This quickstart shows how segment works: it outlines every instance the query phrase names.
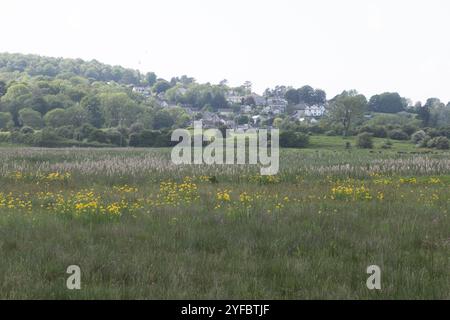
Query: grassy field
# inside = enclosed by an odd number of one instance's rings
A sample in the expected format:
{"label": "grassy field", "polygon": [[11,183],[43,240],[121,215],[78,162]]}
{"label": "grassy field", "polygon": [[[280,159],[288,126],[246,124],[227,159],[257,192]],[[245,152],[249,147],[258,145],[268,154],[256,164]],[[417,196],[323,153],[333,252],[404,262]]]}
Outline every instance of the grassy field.
{"label": "grassy field", "polygon": [[[258,166],[175,166],[170,163],[170,149],[54,149],[2,148],[0,155],[0,298],[64,299],[69,298],[178,299],[182,298],[287,299],[411,299],[425,298],[450,299],[450,153],[421,153],[404,143],[394,143],[392,150],[345,150],[345,141],[335,137],[312,137],[313,148],[304,150],[282,150],[279,175],[270,177],[259,176]],[[379,265],[382,273],[382,290],[368,290],[366,268],[370,265]],[[70,264],[81,267],[81,290],[68,290],[66,269]]]}

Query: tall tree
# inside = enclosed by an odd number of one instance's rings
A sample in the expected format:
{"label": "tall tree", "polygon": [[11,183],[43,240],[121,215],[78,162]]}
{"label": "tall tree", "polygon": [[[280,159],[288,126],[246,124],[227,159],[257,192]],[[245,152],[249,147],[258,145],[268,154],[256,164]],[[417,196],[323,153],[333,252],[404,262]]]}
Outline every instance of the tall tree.
{"label": "tall tree", "polygon": [[400,112],[404,110],[406,106],[406,100],[402,99],[402,97],[397,93],[391,93],[387,92],[379,95],[375,95],[370,98],[368,105],[368,109],[373,112],[390,113],[396,113]]}
{"label": "tall tree", "polygon": [[317,104],[322,105],[326,103],[326,92],[323,90],[319,89],[315,89],[313,97],[314,104]]}
{"label": "tall tree", "polygon": [[158,80],[153,86],[152,88],[153,92],[157,93],[158,94],[167,91],[170,87],[171,89],[171,85],[168,81],[164,80]]}
{"label": "tall tree", "polygon": [[314,90],[311,86],[307,85],[302,87],[297,90],[298,91],[299,101],[300,103],[304,103],[308,105],[313,105],[314,103],[314,95],[315,91]]}
{"label": "tall tree", "polygon": [[103,113],[102,115],[101,108],[101,104],[100,99],[96,96],[87,96],[83,98],[81,102],[81,106],[86,110],[87,114],[88,121],[95,127],[97,128],[101,128],[104,122]]}
{"label": "tall tree", "polygon": [[152,86],[156,83],[157,79],[157,77],[155,73],[153,72],[148,72],[145,76],[145,80],[146,80],[148,85],[151,86]]}
{"label": "tall tree", "polygon": [[134,123],[139,116],[141,109],[126,93],[120,92],[116,92],[112,93],[104,93],[100,94],[101,108],[105,120],[105,124],[110,127],[125,126],[129,126]]}
{"label": "tall tree", "polygon": [[360,94],[355,90],[345,91],[339,95],[334,98],[331,103],[329,113],[329,119],[333,122],[340,123],[343,128],[343,135],[347,136],[352,126],[356,123],[358,119],[361,119],[365,111],[367,104],[367,100],[364,95]]}
{"label": "tall tree", "polygon": [[285,99],[287,100],[289,104],[298,104],[299,102],[299,95],[297,90],[292,88],[288,90],[287,90],[285,95]]}
{"label": "tall tree", "polygon": [[50,111],[44,116],[44,120],[47,126],[53,127],[56,128],[63,126],[68,125],[71,123],[71,119],[69,119],[65,110],[63,109],[58,108]]}
{"label": "tall tree", "polygon": [[20,124],[24,126],[28,126],[35,129],[40,129],[43,125],[43,121],[40,113],[30,108],[24,108],[19,111],[19,120]]}

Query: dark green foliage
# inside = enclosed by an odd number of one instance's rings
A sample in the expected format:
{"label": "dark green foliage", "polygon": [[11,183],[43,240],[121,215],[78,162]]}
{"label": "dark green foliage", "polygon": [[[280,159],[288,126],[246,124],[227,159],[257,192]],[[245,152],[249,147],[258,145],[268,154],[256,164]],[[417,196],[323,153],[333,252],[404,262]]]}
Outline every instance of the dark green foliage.
{"label": "dark green foliage", "polygon": [[[146,147],[170,146],[170,130],[187,127],[193,119],[201,119],[206,111],[216,112],[220,108],[230,107],[226,97],[228,93],[241,95],[240,101],[232,106],[237,124],[244,124],[251,121],[250,116],[238,114],[242,103],[255,106],[255,99],[251,94],[251,83],[233,89],[223,82],[218,85],[197,83],[194,78],[186,76],[174,77],[169,81],[159,78],[152,71],[142,76],[138,71],[104,64],[97,61],[85,61],[78,59],[46,58],[34,55],[0,54],[0,128],[5,134],[1,137],[8,142],[30,145],[62,146],[79,145],[139,146]],[[277,126],[283,131],[281,146],[302,147],[308,144],[308,135],[353,135],[366,132],[374,137],[406,140],[424,125],[431,127],[423,129],[426,136],[414,143],[422,146],[437,145],[431,138],[442,137],[450,138],[449,109],[437,98],[429,98],[424,105],[416,104],[415,108],[404,108],[408,103],[396,93],[385,93],[371,97],[368,109],[378,112],[399,113],[382,115],[365,112],[367,100],[355,91],[345,91],[327,103],[327,113],[317,124],[296,121],[290,118],[291,114],[269,115],[259,124],[263,126]],[[326,103],[325,91],[306,86],[297,89],[283,86],[265,90],[265,97],[286,97],[293,112],[305,105]],[[252,115],[262,111],[259,106],[252,109]],[[177,107],[166,108],[166,102]],[[218,129],[224,132],[226,127],[222,126]],[[55,137],[55,143],[48,142]],[[191,110],[199,110],[192,115]]]}
{"label": "dark green foliage", "polygon": [[396,113],[404,110],[405,105],[403,100],[398,93],[383,93],[383,94],[372,96],[368,103],[368,109],[373,112],[392,113]]}
{"label": "dark green foliage", "polygon": [[172,127],[174,123],[174,119],[168,111],[164,110],[159,110],[161,111],[157,111],[154,117],[153,122],[153,127],[158,130],[160,129]]}
{"label": "dark green foliage", "polygon": [[130,134],[129,142],[129,146],[136,147],[168,147],[177,144],[177,142],[171,142],[171,132],[166,130],[161,131],[153,130],[144,130],[140,133],[134,133]]}
{"label": "dark green foliage", "polygon": [[448,138],[443,136],[439,136],[431,139],[427,142],[427,147],[431,148],[435,148],[441,150],[448,150],[449,148],[449,140]]}
{"label": "dark green foliage", "polygon": [[120,131],[113,129],[106,131],[106,136],[108,143],[113,144],[113,145],[122,147],[126,146],[126,140],[122,133]]}
{"label": "dark green foliage", "polygon": [[75,134],[75,130],[73,126],[64,126],[56,129],[55,131],[58,136],[68,139],[73,139]]}
{"label": "dark green foliage", "polygon": [[238,117],[237,118],[236,120],[238,125],[248,124],[250,120],[248,116],[246,115],[242,115]]}
{"label": "dark green foliage", "polygon": [[159,80],[153,85],[152,90],[156,93],[162,93],[168,90],[171,86],[171,85],[168,81],[164,80]]}
{"label": "dark green foliage", "polygon": [[387,137],[387,131],[385,127],[381,126],[374,125],[370,126],[371,125],[366,125],[362,127],[357,131],[360,133],[366,132],[371,133],[374,137],[383,138]]}
{"label": "dark green foliage", "polygon": [[280,138],[279,142],[281,147],[290,148],[303,148],[308,146],[309,142],[309,136],[305,134],[297,132],[289,131],[284,131],[280,133]]}
{"label": "dark green foliage", "polygon": [[25,126],[21,128],[20,132],[24,134],[32,134],[34,133],[34,129],[30,127],[26,126]]}
{"label": "dark green foliage", "polygon": [[2,97],[6,92],[6,88],[7,86],[5,82],[4,81],[0,81],[0,97]]}
{"label": "dark green foliage", "polygon": [[298,89],[290,89],[286,91],[285,96],[286,100],[291,104],[296,104],[303,103],[307,105],[324,104],[326,101],[326,92],[320,89],[315,89],[310,86],[304,86]]}
{"label": "dark green foliage", "polygon": [[145,75],[145,80],[146,80],[148,85],[151,86],[152,86],[156,83],[157,77],[155,73],[154,72],[150,72]]}
{"label": "dark green foliage", "polygon": [[416,132],[411,136],[411,140],[414,144],[418,144],[422,142],[425,138],[429,137],[424,130],[420,130]]}
{"label": "dark green foliage", "polygon": [[97,128],[101,128],[104,123],[104,119],[101,110],[101,104],[100,99],[96,96],[86,96],[88,97],[84,97],[81,101],[81,105],[87,112],[89,122],[95,127]]}
{"label": "dark green foliage", "polygon": [[88,141],[94,141],[102,143],[108,143],[108,135],[103,130],[99,129],[92,130],[88,137]]}
{"label": "dark green foliage", "polygon": [[399,129],[397,129],[389,131],[388,135],[390,139],[397,140],[409,140],[409,135],[403,131]]}
{"label": "dark green foliage", "polygon": [[96,130],[96,128],[89,124],[86,124],[81,127],[82,128],[77,129],[75,135],[76,135],[76,139],[81,141],[82,140],[86,139],[90,136],[92,132]]}
{"label": "dark green foliage", "polygon": [[129,146],[132,147],[139,147],[141,145],[140,134],[141,133],[131,133],[129,137]]}
{"label": "dark green foliage", "polygon": [[92,79],[98,81],[115,81],[119,83],[138,85],[143,79],[141,79],[138,71],[124,68],[119,66],[112,66],[101,63],[95,60],[89,61],[84,61],[80,59],[65,59],[37,56],[39,55],[29,55],[2,53],[0,55],[0,71],[7,72],[26,72],[32,76],[37,76],[41,75],[50,77],[54,77],[59,74],[70,74]]}
{"label": "dark green foliage", "polygon": [[365,149],[372,149],[373,147],[373,141],[372,134],[371,134],[367,132],[364,132],[357,135],[357,139],[356,143],[357,147]]}

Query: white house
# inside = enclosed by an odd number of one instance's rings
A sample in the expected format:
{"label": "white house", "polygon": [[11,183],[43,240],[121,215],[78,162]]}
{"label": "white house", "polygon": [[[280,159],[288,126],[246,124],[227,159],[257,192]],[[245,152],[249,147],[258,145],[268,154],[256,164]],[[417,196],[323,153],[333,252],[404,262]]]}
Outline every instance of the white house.
{"label": "white house", "polygon": [[226,97],[227,102],[229,102],[231,104],[241,104],[243,99],[244,99],[244,97],[236,95],[230,95]]}
{"label": "white house", "polygon": [[322,117],[325,113],[326,110],[324,106],[320,105],[315,105],[311,106],[307,106],[305,109],[305,116],[310,117]]}

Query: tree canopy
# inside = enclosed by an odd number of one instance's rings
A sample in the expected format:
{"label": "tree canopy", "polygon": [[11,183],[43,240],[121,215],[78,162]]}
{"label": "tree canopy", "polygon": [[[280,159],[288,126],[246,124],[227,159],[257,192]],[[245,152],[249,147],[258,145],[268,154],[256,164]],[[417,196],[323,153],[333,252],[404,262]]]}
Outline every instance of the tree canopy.
{"label": "tree canopy", "polygon": [[369,101],[368,105],[368,109],[371,111],[385,113],[397,113],[403,111],[406,107],[405,102],[398,93],[384,93],[372,96]]}

